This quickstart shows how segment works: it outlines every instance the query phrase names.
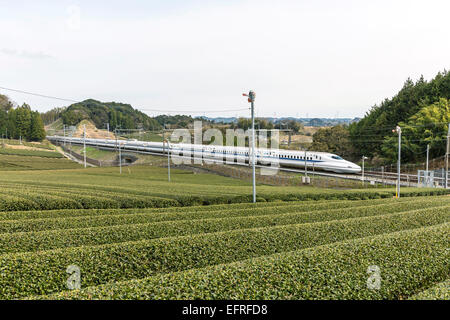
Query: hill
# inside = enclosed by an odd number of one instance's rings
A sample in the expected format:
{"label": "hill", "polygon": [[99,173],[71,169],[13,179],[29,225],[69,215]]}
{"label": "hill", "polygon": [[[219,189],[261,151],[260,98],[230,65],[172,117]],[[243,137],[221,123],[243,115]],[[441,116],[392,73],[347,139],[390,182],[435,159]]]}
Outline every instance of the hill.
{"label": "hill", "polygon": [[376,105],[358,122],[349,125],[350,138],[353,146],[361,155],[378,156],[393,161],[396,157],[396,135],[391,131],[399,124],[403,129],[403,141],[402,158],[407,161],[415,161],[423,159],[427,144],[430,144],[431,156],[443,156],[445,145],[445,137],[447,133],[447,126],[450,116],[448,102],[450,98],[450,72],[445,71],[437,74],[434,79],[427,81],[422,77],[414,83],[410,78],[404,84],[402,89],[391,99],[385,99],[380,105]]}
{"label": "hill", "polygon": [[155,119],[151,118],[142,112],[135,109],[130,105],[121,103],[111,102],[102,102],[91,99],[71,105],[59,114],[65,125],[74,126],[78,125],[83,120],[91,120],[97,128],[105,128],[108,123],[111,131],[117,128],[126,129],[140,129],[149,130],[160,129],[160,125]]}

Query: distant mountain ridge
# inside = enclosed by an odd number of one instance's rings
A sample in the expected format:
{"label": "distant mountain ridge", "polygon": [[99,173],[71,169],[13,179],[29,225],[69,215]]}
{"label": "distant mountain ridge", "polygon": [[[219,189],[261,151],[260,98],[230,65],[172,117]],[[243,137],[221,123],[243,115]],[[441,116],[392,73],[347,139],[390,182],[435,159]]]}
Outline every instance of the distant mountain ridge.
{"label": "distant mountain ridge", "polygon": [[[170,125],[176,127],[186,127],[196,119],[203,119],[211,122],[229,124],[238,122],[239,118],[235,117],[206,117],[204,116],[194,117],[186,115],[160,115],[155,117],[151,117],[128,104],[113,102],[103,102],[92,99],[73,104],[65,108],[56,108],[41,115],[46,125],[53,123],[59,119],[62,119],[63,124],[69,126],[75,126],[83,120],[89,120],[93,122],[97,128],[108,128],[113,131],[115,128],[126,129],[161,130],[164,124]],[[274,117],[260,117],[257,119],[263,119],[276,124],[282,123],[285,121],[294,121],[302,123],[305,126],[322,127],[333,126],[341,124],[347,125],[359,121],[359,118],[307,118],[285,117],[276,118]]]}
{"label": "distant mountain ridge", "polygon": [[[316,127],[329,126],[333,126],[341,124],[350,124],[356,122],[360,120],[360,118],[307,118],[285,117],[276,118],[274,117],[259,117],[259,119],[263,119],[271,122],[277,124],[281,122],[293,120],[301,123],[305,126],[312,126]],[[232,123],[237,122],[239,118],[233,117],[198,117],[212,121],[218,123]]]}

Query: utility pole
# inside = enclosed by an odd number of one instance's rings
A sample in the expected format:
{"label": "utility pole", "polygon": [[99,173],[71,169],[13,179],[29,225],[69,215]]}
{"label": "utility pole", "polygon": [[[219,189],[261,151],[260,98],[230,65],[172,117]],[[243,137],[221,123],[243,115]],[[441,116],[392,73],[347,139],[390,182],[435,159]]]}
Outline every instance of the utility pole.
{"label": "utility pole", "polygon": [[83,125],[83,146],[84,162],[84,168],[88,167],[87,166],[86,161],[86,127],[87,126]]}
{"label": "utility pole", "polygon": [[122,162],[121,151],[121,147],[120,142],[118,146],[119,152],[119,160],[120,174],[122,174]]}
{"label": "utility pole", "polygon": [[315,179],[315,162],[313,162],[312,165],[313,174],[311,175],[313,175],[313,179]]}
{"label": "utility pole", "polygon": [[165,153],[165,142],[164,144],[165,140],[165,135],[166,125],[164,122],[163,129],[163,156]]}
{"label": "utility pole", "polygon": [[253,195],[253,203],[256,203],[256,170],[255,165],[256,167],[255,154],[255,128],[254,113],[254,109],[255,93],[251,91],[250,90],[248,94],[243,94],[243,96],[248,96],[248,102],[252,103],[251,104],[251,117],[252,123],[251,152],[252,169]]}
{"label": "utility pole", "polygon": [[364,156],[362,157],[363,161],[363,167],[362,176],[363,188],[365,187],[364,172],[364,160],[368,159],[370,159]]}
{"label": "utility pole", "polygon": [[398,154],[397,173],[398,177],[397,178],[397,183],[396,192],[397,198],[400,198],[400,193],[401,173],[401,137],[402,133],[401,128],[400,126],[397,126],[395,130],[392,131],[398,133]]}
{"label": "utility pole", "polygon": [[255,146],[255,126],[254,111],[254,107],[255,93],[252,91],[249,92],[249,97],[251,100],[251,107],[252,127],[252,168],[253,188],[253,203],[256,203],[256,171],[255,167],[256,163]]}
{"label": "utility pole", "polygon": [[74,134],[73,130],[71,130],[70,137],[69,145],[70,149],[70,152],[69,152],[72,157],[72,144],[73,132]]}
{"label": "utility pole", "polygon": [[307,153],[306,148],[304,153],[305,167],[305,177],[309,176],[308,175],[307,166]]}
{"label": "utility pole", "polygon": [[65,131],[66,127],[64,123],[63,126],[63,130],[64,134],[63,132],[64,138],[64,148],[66,145],[66,129]]}
{"label": "utility pole", "polygon": [[445,187],[447,190],[448,186],[448,177],[449,165],[450,147],[450,122],[448,125],[447,141],[447,145],[445,159],[446,164],[445,165]]}
{"label": "utility pole", "polygon": [[256,95],[253,91],[249,91],[249,93],[248,94],[244,93],[243,95],[244,97],[248,97],[248,103],[249,101],[251,105],[252,125],[252,146],[251,150],[252,156],[252,161],[253,193],[253,203],[257,202],[256,201],[256,165],[255,144],[255,99]]}
{"label": "utility pole", "polygon": [[168,182],[172,181],[171,180],[170,164],[170,145],[168,140],[167,139],[168,159],[167,157],[168,161]]}
{"label": "utility pole", "polygon": [[428,178],[429,164],[429,152],[430,146],[431,145],[427,144],[426,160],[426,175]]}

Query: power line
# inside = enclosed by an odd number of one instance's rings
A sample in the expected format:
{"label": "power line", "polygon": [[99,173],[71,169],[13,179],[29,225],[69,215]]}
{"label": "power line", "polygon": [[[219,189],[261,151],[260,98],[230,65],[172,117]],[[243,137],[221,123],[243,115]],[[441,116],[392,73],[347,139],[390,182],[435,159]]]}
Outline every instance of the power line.
{"label": "power line", "polygon": [[[380,134],[385,130],[391,130],[393,129],[395,125],[393,126],[368,126],[364,127],[363,125],[361,132],[366,132],[373,133],[378,131]],[[404,128],[408,129],[409,128],[418,128],[432,126],[447,124],[447,122],[431,122],[424,124],[420,125],[416,125],[404,124]]]}
{"label": "power line", "polygon": [[41,97],[57,100],[69,102],[77,103],[80,102],[72,99],[61,98],[52,96],[51,96],[35,93],[25,91],[14,89],[4,87],[0,87],[0,89],[11,91],[19,93],[31,95]]}
{"label": "power line", "polygon": [[[136,110],[144,111],[159,112],[164,113],[171,112],[184,113],[182,112],[189,113],[223,113],[227,112],[246,111],[250,108],[240,108],[228,109],[224,107],[219,107],[215,110],[172,110],[162,109],[144,108],[140,108]],[[11,91],[24,94],[56,100],[70,102],[75,103],[79,103],[82,101],[77,101],[72,99],[56,97],[27,91],[3,87],[0,87],[0,89]],[[220,108],[222,110],[216,110]]]}
{"label": "power line", "polygon": [[[364,143],[369,143],[386,142],[394,142],[394,140],[357,140],[351,140],[351,142]],[[403,138],[402,137],[402,141],[409,142],[430,142],[428,141],[423,139],[407,140]],[[431,141],[444,141],[447,139],[443,138],[441,139],[434,139]]]}

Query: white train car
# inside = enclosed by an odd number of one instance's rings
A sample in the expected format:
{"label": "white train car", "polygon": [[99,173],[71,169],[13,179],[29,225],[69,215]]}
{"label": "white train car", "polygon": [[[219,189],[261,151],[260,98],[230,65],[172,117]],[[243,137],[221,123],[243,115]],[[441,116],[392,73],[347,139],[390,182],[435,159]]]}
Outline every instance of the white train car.
{"label": "white train car", "polygon": [[[338,173],[358,173],[362,171],[360,166],[344,159],[337,155],[330,153],[306,151],[308,152],[277,149],[270,149],[256,148],[255,152],[257,163],[263,165],[278,164],[282,167],[301,168],[307,167],[316,170],[320,170]],[[170,144],[170,152],[175,155],[186,156],[214,160],[225,160],[228,162],[235,162],[248,163],[251,155],[248,147],[217,146],[211,145],[177,144]],[[150,142],[130,140],[85,139],[86,145],[112,149],[116,147],[118,142],[123,150],[139,152],[143,152],[162,153],[168,149],[162,142]],[[75,138],[56,136],[49,136],[48,139],[57,142],[63,142],[75,144],[83,144],[83,138]]]}

